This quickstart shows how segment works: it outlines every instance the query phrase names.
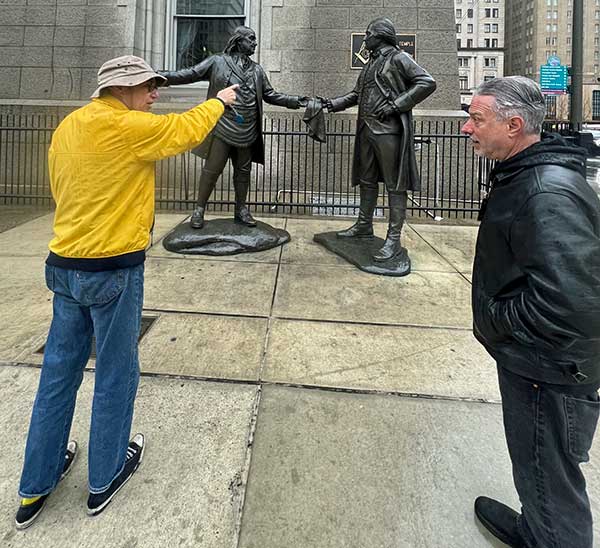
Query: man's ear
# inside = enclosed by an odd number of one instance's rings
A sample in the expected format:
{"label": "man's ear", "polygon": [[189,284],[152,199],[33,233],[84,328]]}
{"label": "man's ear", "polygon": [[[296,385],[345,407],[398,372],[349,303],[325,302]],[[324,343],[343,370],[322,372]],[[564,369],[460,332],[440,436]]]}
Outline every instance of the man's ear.
{"label": "man's ear", "polygon": [[513,138],[521,134],[524,128],[525,124],[524,120],[519,116],[512,116],[508,121],[508,133],[509,137]]}

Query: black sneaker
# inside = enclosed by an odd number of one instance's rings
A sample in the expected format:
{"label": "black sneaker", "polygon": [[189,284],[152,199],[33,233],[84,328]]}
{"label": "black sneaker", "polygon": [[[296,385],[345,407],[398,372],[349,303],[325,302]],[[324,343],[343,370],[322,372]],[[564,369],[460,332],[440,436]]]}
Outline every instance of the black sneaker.
{"label": "black sneaker", "polygon": [[[35,502],[28,504],[21,503],[16,515],[15,522],[16,528],[19,530],[25,529],[34,523],[34,522],[41,513],[50,494],[49,493],[40,497]],[[78,444],[74,441],[70,441],[67,446],[62,474],[59,481],[62,481],[69,473],[76,458],[78,450]]]}
{"label": "black sneaker", "polygon": [[479,520],[491,534],[512,548],[526,548],[525,542],[519,532],[517,521],[519,514],[507,506],[491,498],[480,496],[475,500],[474,509],[476,515]]}
{"label": "black sneaker", "polygon": [[143,434],[137,433],[130,442],[128,446],[125,464],[122,471],[112,482],[108,489],[101,493],[96,494],[90,493],[87,504],[87,511],[88,515],[92,516],[100,514],[106,507],[117,493],[133,475],[141,463],[144,451],[145,443]]}

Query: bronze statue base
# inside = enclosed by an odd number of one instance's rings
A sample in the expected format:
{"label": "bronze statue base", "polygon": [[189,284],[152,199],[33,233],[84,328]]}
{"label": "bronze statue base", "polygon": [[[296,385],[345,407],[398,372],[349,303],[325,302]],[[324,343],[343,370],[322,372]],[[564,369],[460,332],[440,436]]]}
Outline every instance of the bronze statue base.
{"label": "bronze statue base", "polygon": [[383,262],[374,262],[373,257],[374,253],[382,247],[384,243],[383,239],[377,237],[369,238],[340,238],[336,236],[336,232],[327,232],[314,235],[313,240],[357,267],[366,272],[373,274],[398,277],[408,275],[411,271],[411,263],[406,248],[402,248],[402,252],[398,255],[387,261]]}
{"label": "bronze statue base", "polygon": [[191,227],[189,221],[182,223],[165,236],[162,243],[164,248],[173,253],[207,255],[229,255],[262,251],[281,245],[290,241],[290,235],[287,231],[275,228],[265,223],[257,221],[257,227],[250,227],[237,223],[232,219],[217,219],[206,221],[201,229],[195,229]]}

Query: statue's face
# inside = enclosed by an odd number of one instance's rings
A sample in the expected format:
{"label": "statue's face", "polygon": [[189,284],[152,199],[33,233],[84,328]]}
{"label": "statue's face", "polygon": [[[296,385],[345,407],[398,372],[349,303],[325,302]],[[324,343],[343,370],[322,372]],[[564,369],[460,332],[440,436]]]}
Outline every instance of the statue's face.
{"label": "statue's face", "polygon": [[250,56],[253,55],[256,49],[257,43],[256,34],[252,33],[241,38],[237,43],[237,48],[240,53]]}
{"label": "statue's face", "polygon": [[374,34],[372,28],[369,26],[366,31],[365,40],[364,40],[366,48],[371,51],[377,50],[379,48],[384,45],[385,42],[381,39],[378,35]]}

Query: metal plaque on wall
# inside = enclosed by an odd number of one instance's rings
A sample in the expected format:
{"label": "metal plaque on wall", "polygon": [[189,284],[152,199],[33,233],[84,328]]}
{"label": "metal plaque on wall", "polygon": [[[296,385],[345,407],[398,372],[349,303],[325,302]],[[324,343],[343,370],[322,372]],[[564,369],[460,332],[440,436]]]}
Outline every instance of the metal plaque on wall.
{"label": "metal plaque on wall", "polygon": [[[357,33],[351,33],[351,69],[362,69],[368,61],[369,57],[369,53],[364,44],[365,32],[359,32]],[[396,34],[398,42],[398,47],[415,58],[416,54],[416,34]]]}

